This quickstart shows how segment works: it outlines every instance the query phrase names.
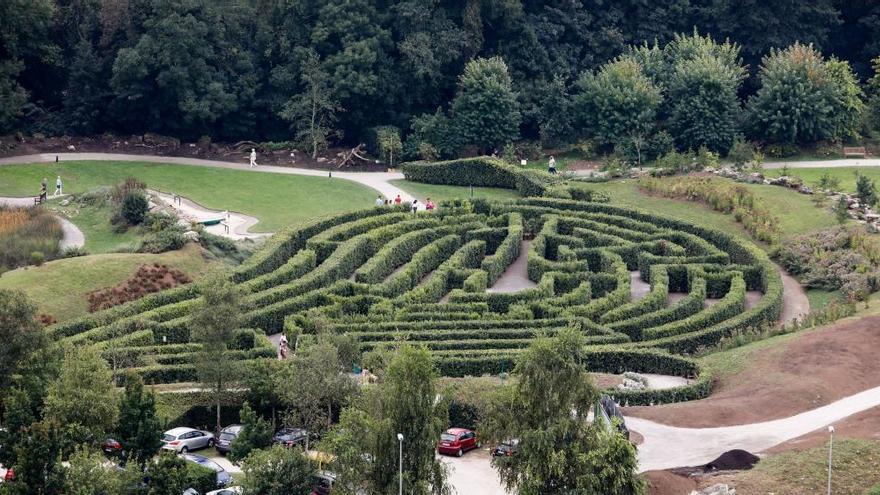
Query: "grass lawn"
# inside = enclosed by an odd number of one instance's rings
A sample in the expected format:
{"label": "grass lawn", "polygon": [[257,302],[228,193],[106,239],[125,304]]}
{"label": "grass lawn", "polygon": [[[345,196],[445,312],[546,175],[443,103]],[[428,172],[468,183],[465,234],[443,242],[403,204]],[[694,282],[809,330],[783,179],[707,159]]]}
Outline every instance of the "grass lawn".
{"label": "grass lawn", "polygon": [[[829,168],[790,168],[787,173],[791,176],[801,177],[807,185],[814,186],[819,180],[821,176],[827,173],[831,176],[839,179],[841,189],[847,192],[854,193],[856,190],[856,173],[864,175],[880,184],[880,167],[833,167]],[[782,169],[765,169],[764,174],[768,177],[777,177],[783,175]]]}
{"label": "grass lawn", "polygon": [[136,177],[152,188],[185,196],[209,208],[238,211],[258,218],[260,222],[254,230],[261,231],[275,231],[285,226],[300,223],[310,218],[372,206],[375,199],[375,190],[347,180],[268,173],[259,173],[219,168],[138,162],[105,162],[72,161],[57,163],[21,165],[7,165],[0,167],[0,196],[25,196],[37,194],[41,178],[48,178],[51,184],[57,174],[64,180],[65,193],[83,192],[96,187],[113,185],[128,177]]}
{"label": "grass lawn", "polygon": [[[690,202],[646,195],[639,192],[636,181],[627,179],[591,184],[591,188],[608,192],[611,196],[614,204],[636,207],[672,217],[699,225],[733,233],[747,239],[748,235],[731,215],[726,215],[712,210],[708,207]],[[815,207],[809,197],[787,189],[776,186],[745,185],[753,192],[778,216],[783,237],[787,237],[834,226],[836,222],[831,212]]]}
{"label": "grass lawn", "polygon": [[[436,185],[413,182],[405,180],[393,180],[391,183],[422,201],[429,197],[435,202],[442,200],[458,198],[470,198],[470,188],[466,186]],[[509,199],[519,197],[518,191],[514,190],[497,188],[479,187],[473,187],[473,198],[496,199]]]}
{"label": "grass lawn", "polygon": [[[795,495],[825,493],[827,482],[828,468],[827,461],[828,451],[826,446],[800,451],[793,451],[769,456],[763,459],[751,470],[732,475],[737,493],[773,493],[777,495]],[[880,442],[874,441],[846,439],[836,439],[833,448],[833,463],[832,492],[838,494],[863,494],[880,481]]]}
{"label": "grass lawn", "polygon": [[72,205],[67,207],[53,206],[51,209],[65,217],[77,226],[84,234],[86,243],[85,248],[89,254],[99,254],[134,250],[139,246],[141,236],[137,233],[137,229],[132,228],[123,233],[114,232],[113,227],[110,222],[112,212],[110,206],[86,206]]}
{"label": "grass lawn", "polygon": [[203,257],[199,247],[191,244],[181,250],[156,255],[152,254],[131,254],[123,253],[96,255],[64,259],[47,263],[39,267],[32,267],[10,271],[0,276],[0,289],[14,289],[23,291],[37,304],[39,313],[52,315],[60,322],[70,320],[88,313],[87,292],[115,285],[134,274],[139,266],[150,263],[163,263],[177,268],[194,278],[205,271],[207,263]]}
{"label": "grass lawn", "polygon": [[809,300],[811,310],[820,310],[833,301],[839,301],[843,300],[843,294],[839,291],[828,291],[820,289],[806,289],[806,294]]}

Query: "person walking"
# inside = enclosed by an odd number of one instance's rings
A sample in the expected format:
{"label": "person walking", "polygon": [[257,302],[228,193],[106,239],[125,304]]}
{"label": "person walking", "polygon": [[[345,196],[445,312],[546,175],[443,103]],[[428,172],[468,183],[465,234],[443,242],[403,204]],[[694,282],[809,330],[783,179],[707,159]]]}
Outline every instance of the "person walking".
{"label": "person walking", "polygon": [[254,148],[252,148],[250,154],[250,168],[255,168],[257,165],[256,160],[257,156],[256,152]]}
{"label": "person walking", "polygon": [[394,204],[396,205],[400,205],[402,203],[402,199],[400,195],[398,194],[394,200]]}
{"label": "person walking", "polygon": [[429,211],[433,210],[435,209],[435,205],[431,200],[430,198],[426,198],[426,202],[425,209]]}
{"label": "person walking", "polygon": [[41,184],[39,196],[41,202],[46,200],[47,198],[47,180],[45,177],[41,182]]}
{"label": "person walking", "polygon": [[382,195],[378,195],[375,204],[377,207],[386,205],[387,204]]}
{"label": "person walking", "polygon": [[556,162],[555,157],[551,155],[549,159],[548,166],[548,172],[551,174],[555,174],[557,173],[556,168]]}
{"label": "person walking", "polygon": [[55,190],[53,197],[64,195],[63,194],[63,183],[61,178],[59,174],[56,179]]}

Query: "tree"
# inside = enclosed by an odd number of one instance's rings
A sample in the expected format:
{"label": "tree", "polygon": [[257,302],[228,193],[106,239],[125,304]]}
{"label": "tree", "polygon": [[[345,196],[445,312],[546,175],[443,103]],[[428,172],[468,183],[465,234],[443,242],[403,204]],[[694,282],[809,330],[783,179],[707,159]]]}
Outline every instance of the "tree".
{"label": "tree", "polygon": [[221,430],[221,407],[227,391],[240,376],[239,363],[225,358],[227,352],[242,318],[242,307],[240,290],[230,279],[220,272],[212,272],[200,284],[201,297],[196,304],[191,314],[190,332],[192,340],[201,345],[196,357],[196,363],[199,379],[212,397],[216,408],[216,432]]}
{"label": "tree", "polygon": [[46,495],[62,493],[65,469],[62,465],[62,443],[60,426],[53,421],[44,421],[32,423],[23,433],[22,440],[16,447],[16,461],[14,467],[15,479],[4,494],[17,495]]}
{"label": "tree", "polygon": [[120,208],[120,213],[125,220],[130,225],[140,225],[144,220],[149,208],[147,199],[144,193],[137,190],[127,192],[123,199]]}
{"label": "tree", "polygon": [[833,134],[836,139],[843,141],[859,139],[865,110],[864,93],[855,74],[852,70],[848,62],[832,57],[826,64],[829,77],[837,87],[840,98],[836,106],[834,114],[837,122]]}
{"label": "tree", "polygon": [[822,175],[816,184],[820,189],[828,191],[834,191],[838,190],[840,185],[840,181],[838,177],[832,175],[826,171]]}
{"label": "tree", "polygon": [[308,493],[312,490],[313,477],[315,473],[315,469],[310,460],[297,448],[286,448],[277,445],[269,449],[254,451],[246,460],[243,465],[244,479],[242,483],[243,495],[282,495]]}
{"label": "tree", "polygon": [[65,449],[68,454],[74,445],[82,443],[96,444],[104,439],[105,435],[112,430],[118,416],[118,397],[114,386],[112,372],[97,347],[87,346],[66,350],[59,377],[50,385],[46,399],[45,418],[64,427]]}
{"label": "tree", "polygon": [[402,150],[402,144],[399,131],[396,127],[390,126],[381,126],[376,129],[376,138],[380,153],[384,160],[388,162],[392,168],[394,165],[394,159],[395,155],[399,155]]}
{"label": "tree", "polygon": [[[638,494],[643,492],[643,486],[637,474],[636,452],[626,441],[611,440],[603,431],[605,426],[597,422],[590,424],[586,419],[589,409],[598,400],[598,394],[585,367],[584,338],[577,330],[570,329],[559,333],[554,339],[537,339],[519,358],[514,373],[518,378],[515,384],[502,388],[492,402],[482,429],[488,436],[497,440],[516,437],[520,439],[519,455],[494,459],[493,463],[507,489],[524,495],[539,494],[589,493]],[[610,459],[593,453],[597,451],[614,456]]]}
{"label": "tree", "polygon": [[454,129],[462,144],[476,146],[482,153],[516,140],[519,134],[519,126],[521,119],[517,97],[512,88],[512,83],[506,63],[499,56],[489,58],[480,58],[470,61],[459,78],[458,91],[452,103],[452,121]]}
{"label": "tree", "polygon": [[269,447],[272,443],[273,432],[274,430],[271,424],[257,415],[246,401],[240,412],[241,421],[243,428],[232,443],[229,457],[231,461],[236,462],[244,461],[252,451]]}
{"label": "tree", "polygon": [[842,225],[849,220],[848,205],[845,195],[840,195],[839,199],[835,206],[834,210],[836,219],[838,223]]}
{"label": "tree", "polygon": [[[63,493],[71,495],[97,495],[121,493],[132,493],[124,490],[123,477],[118,474],[116,468],[112,466],[107,467],[107,459],[98,452],[91,451],[87,448],[79,447],[70,458],[69,465],[65,472]],[[123,471],[127,474],[130,471]]]}
{"label": "tree", "polygon": [[543,91],[540,104],[539,130],[542,143],[552,146],[563,144],[573,137],[572,101],[565,79],[558,75],[542,87]]}
{"label": "tree", "polygon": [[449,492],[444,465],[435,458],[436,440],[446,426],[448,405],[443,402],[436,403],[436,370],[429,351],[424,348],[404,346],[397,350],[388,366],[382,382],[375,388],[368,389],[356,404],[344,410],[339,423],[326,438],[326,445],[336,456],[334,469],[340,477],[336,480],[341,493],[354,495],[360,487],[371,493],[389,493],[398,485],[398,432],[404,437],[403,461],[404,483],[406,494],[445,494]]}
{"label": "tree", "polygon": [[46,346],[48,341],[42,328],[36,317],[36,308],[23,292],[0,289],[0,340],[3,344],[0,348],[0,393],[10,386],[12,377],[30,354]]}
{"label": "tree", "polygon": [[276,376],[280,373],[282,368],[291,364],[289,360],[263,360],[254,361],[247,366],[243,380],[247,391],[246,402],[252,406],[257,413],[270,415],[272,427],[276,426],[276,411],[281,405]]}
{"label": "tree", "polygon": [[300,51],[302,60],[301,80],[304,87],[304,91],[288,100],[284,105],[280,115],[284,119],[292,124],[295,134],[295,139],[304,147],[311,150],[311,155],[313,159],[317,158],[318,153],[326,149],[332,139],[341,137],[341,132],[334,128],[338,113],[342,111],[342,107],[335,101],[330,84],[330,77],[323,67],[318,55],[313,49]]}
{"label": "tree", "polygon": [[155,396],[153,392],[145,392],[143,382],[139,376],[132,374],[126,376],[125,390],[119,405],[119,419],[116,429],[116,439],[122,444],[123,456],[124,461],[132,460],[142,465],[148,461],[158,450],[161,446],[161,424],[156,415]]}
{"label": "tree", "polygon": [[791,144],[800,143],[812,143],[820,140],[833,138],[839,126],[836,112],[841,111],[841,99],[840,88],[831,76],[821,54],[811,46],[797,43],[783,50],[774,49],[763,60],[759,73],[761,86],[758,91],[748,102],[748,110],[753,136],[767,141]]}
{"label": "tree", "polygon": [[712,151],[726,153],[731,147],[737,134],[740,110],[739,89],[747,73],[739,57],[739,47],[730,43],[718,44],[708,36],[704,38],[695,32],[691,37],[678,37],[664,49],[664,55],[669,62],[666,100],[669,104],[669,127],[680,149],[698,150],[703,145]]}
{"label": "tree", "polygon": [[880,56],[872,60],[873,76],[867,81],[867,87],[869,99],[869,121],[874,129],[880,131]]}
{"label": "tree", "polygon": [[163,495],[180,494],[189,488],[193,488],[200,492],[204,492],[216,488],[216,473],[211,469],[185,461],[183,458],[163,451],[154,462],[148,464],[146,474],[149,479],[149,486],[146,495]]}
{"label": "tree", "polygon": [[859,198],[861,203],[867,206],[873,206],[877,204],[878,200],[877,190],[874,181],[869,178],[865,175],[857,174],[856,183],[856,194]]}
{"label": "tree", "polygon": [[[305,348],[291,359],[291,365],[283,369],[277,378],[277,386],[282,402],[287,408],[286,418],[288,424],[302,426],[309,432],[309,437],[327,430],[331,424],[335,411],[339,411],[347,403],[349,398],[354,392],[355,385],[348,376],[343,374],[336,348],[328,342],[321,342]],[[309,449],[309,438],[307,437],[305,448]]]}
{"label": "tree", "polygon": [[586,72],[579,78],[576,84],[578,91],[575,97],[574,108],[576,119],[585,130],[602,144],[613,145],[622,141],[637,139],[641,142],[654,133],[656,116],[662,100],[661,92],[645,75],[638,63],[628,59],[622,59],[604,65],[597,74]]}
{"label": "tree", "polygon": [[22,440],[24,431],[35,421],[37,415],[32,406],[31,400],[26,391],[19,388],[12,388],[3,399],[3,408],[4,412],[3,419],[4,430],[0,432],[0,464],[11,465],[15,463],[15,448]]}

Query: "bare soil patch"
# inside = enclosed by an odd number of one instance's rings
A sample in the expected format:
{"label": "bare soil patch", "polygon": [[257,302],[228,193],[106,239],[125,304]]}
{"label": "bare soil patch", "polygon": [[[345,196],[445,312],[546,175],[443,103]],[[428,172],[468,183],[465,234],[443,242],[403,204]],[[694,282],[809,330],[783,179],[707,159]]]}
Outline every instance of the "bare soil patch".
{"label": "bare soil patch", "polygon": [[666,471],[649,471],[642,474],[648,483],[647,495],[688,495],[697,488],[697,483],[695,480]]}
{"label": "bare soil patch", "polygon": [[807,332],[771,348],[764,348],[751,354],[752,364],[741,372],[720,378],[712,395],[706,399],[691,402],[649,407],[644,406],[627,408],[624,413],[669,425],[694,428],[739,425],[788,417],[880,385],[880,361],[876,356],[876,349],[880,348],[880,316],[846,320],[814,331]]}

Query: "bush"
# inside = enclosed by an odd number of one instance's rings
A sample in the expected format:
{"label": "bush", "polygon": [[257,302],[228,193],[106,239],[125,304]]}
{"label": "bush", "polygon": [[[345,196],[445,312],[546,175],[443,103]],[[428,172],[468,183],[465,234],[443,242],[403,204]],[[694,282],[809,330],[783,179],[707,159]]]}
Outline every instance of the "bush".
{"label": "bush", "polygon": [[45,256],[43,252],[35,251],[30,253],[29,260],[30,258],[30,263],[37,266],[41,266],[45,260]]}
{"label": "bush", "polygon": [[543,194],[548,186],[556,181],[549,173],[523,169],[510,165],[499,159],[488,157],[477,157],[441,162],[411,162],[403,164],[402,170],[407,180],[432,184],[446,184],[450,185],[494,187],[518,190],[524,196],[539,196]]}
{"label": "bush", "polygon": [[128,225],[140,225],[144,220],[148,211],[148,202],[144,192],[133,190],[125,194],[120,207],[120,213],[122,218],[126,221]]}
{"label": "bush", "polygon": [[167,229],[156,233],[152,233],[145,236],[138,250],[139,252],[156,254],[179,249],[183,247],[186,243],[186,239],[181,231],[174,229]]}

